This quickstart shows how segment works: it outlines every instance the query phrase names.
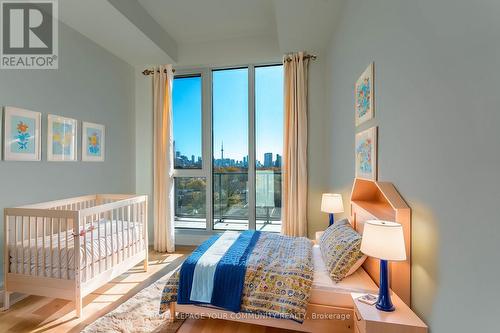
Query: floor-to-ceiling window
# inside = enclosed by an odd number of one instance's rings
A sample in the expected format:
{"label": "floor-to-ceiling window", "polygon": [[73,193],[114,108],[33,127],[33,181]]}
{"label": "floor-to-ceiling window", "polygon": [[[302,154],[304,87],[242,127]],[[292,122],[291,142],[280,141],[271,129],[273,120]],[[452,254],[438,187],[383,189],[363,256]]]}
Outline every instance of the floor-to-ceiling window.
{"label": "floor-to-ceiling window", "polygon": [[204,165],[202,147],[202,74],[193,74],[192,75],[178,76],[174,78],[172,100],[173,109],[174,167],[176,174],[174,182],[175,223],[176,227],[205,229],[207,213],[206,204],[206,177],[203,177],[202,171]]}
{"label": "floor-to-ceiling window", "polygon": [[214,229],[226,229],[241,230],[248,229],[250,190],[248,184],[248,153],[249,149],[248,144],[248,97],[248,68],[216,70],[212,71],[212,93],[213,173],[213,215]]}
{"label": "floor-to-ceiling window", "polygon": [[173,101],[175,156],[175,228],[217,230],[242,230],[253,229],[279,232],[281,228],[281,178],[283,123],[283,67],[279,64],[193,71],[183,71],[174,78]]}
{"label": "floor-to-ceiling window", "polygon": [[256,223],[257,229],[263,229],[271,231],[281,231],[281,194],[282,180],[281,175],[283,140],[283,71],[282,66],[262,66],[255,68],[255,145],[256,159],[255,163],[256,173],[255,179],[256,183]]}

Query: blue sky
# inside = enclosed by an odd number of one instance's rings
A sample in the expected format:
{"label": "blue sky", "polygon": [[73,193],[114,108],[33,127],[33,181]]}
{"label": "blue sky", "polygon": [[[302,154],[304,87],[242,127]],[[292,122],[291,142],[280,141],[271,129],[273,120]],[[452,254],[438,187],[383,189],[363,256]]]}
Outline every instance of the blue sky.
{"label": "blue sky", "polygon": [[[214,158],[220,158],[220,147],[223,140],[224,143],[224,157],[242,160],[248,153],[248,71],[245,67],[241,69],[222,70],[213,72],[213,124]],[[282,66],[256,67],[255,81],[256,131],[256,151],[258,160],[263,161],[264,152],[272,152],[274,160],[277,153],[282,154],[283,116],[283,77]],[[176,150],[189,157],[194,154],[196,157],[201,155],[201,77],[191,77],[174,80],[173,99],[174,136],[176,143]]]}
{"label": "blue sky", "polygon": [[256,158],[262,162],[264,161],[264,153],[269,152],[273,152],[273,159],[276,159],[276,154],[282,155],[283,137],[283,66],[270,66],[266,67],[256,67],[255,80],[256,134]]}
{"label": "blue sky", "polygon": [[201,115],[201,77],[187,77],[175,79],[174,82],[172,99],[173,107],[173,126],[174,138],[176,146],[175,149],[190,158],[192,154],[196,158],[201,155],[202,148],[201,127],[202,122]]}

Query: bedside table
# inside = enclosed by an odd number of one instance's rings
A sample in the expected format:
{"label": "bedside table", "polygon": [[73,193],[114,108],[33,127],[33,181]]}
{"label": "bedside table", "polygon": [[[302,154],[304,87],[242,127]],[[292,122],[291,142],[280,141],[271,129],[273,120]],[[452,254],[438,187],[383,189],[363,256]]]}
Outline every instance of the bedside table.
{"label": "bedside table", "polygon": [[356,298],[365,294],[357,293],[351,293],[354,305],[354,333],[427,333],[428,329],[425,323],[395,294],[391,292],[391,299],[396,309],[392,312],[386,312],[378,310],[374,305],[369,305],[359,301]]}

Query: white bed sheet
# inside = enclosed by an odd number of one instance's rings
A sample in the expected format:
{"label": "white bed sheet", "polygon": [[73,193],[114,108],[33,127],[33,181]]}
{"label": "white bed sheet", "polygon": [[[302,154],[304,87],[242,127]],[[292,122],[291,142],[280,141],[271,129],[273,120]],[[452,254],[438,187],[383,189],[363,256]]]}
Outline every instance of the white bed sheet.
{"label": "white bed sheet", "polygon": [[[24,265],[24,273],[31,269],[34,275],[37,268],[39,275],[42,275],[43,263],[43,256],[45,251],[45,276],[60,277],[67,277],[68,273],[71,279],[74,275],[74,238],[72,235],[73,231],[71,228],[68,232],[68,243],[66,247],[66,231],[60,232],[61,251],[59,252],[57,247],[58,237],[57,233],[52,236],[52,252],[50,248],[50,242],[46,239],[45,247],[42,241],[42,237],[38,237],[36,247],[34,238],[31,241],[31,246],[26,239],[23,245],[20,241],[15,245],[13,244],[9,245],[10,267],[10,272],[22,272]],[[123,222],[123,229],[121,220],[112,222],[108,220],[99,222],[99,231],[95,222],[94,226],[97,227],[91,232],[87,232],[86,239],[85,248],[80,247],[80,265],[82,269],[105,258],[107,253],[109,259],[112,252],[122,248],[123,243],[125,247],[128,245],[133,245],[137,241],[137,252],[142,248],[143,244],[142,237],[139,236],[142,231],[139,223],[129,222]],[[87,259],[85,262],[85,249],[87,254]],[[35,256],[36,251],[38,256],[38,262]],[[85,239],[81,236],[81,243]],[[111,266],[110,260],[107,267]],[[113,233],[110,231],[113,226]],[[23,251],[24,253],[24,263],[23,260]],[[118,225],[118,233],[116,230]],[[104,259],[102,263],[104,267]]]}
{"label": "white bed sheet", "polygon": [[321,255],[319,245],[315,244],[313,248],[314,277],[310,300],[310,303],[332,306],[345,307],[353,307],[351,293],[378,293],[378,287],[361,266],[356,272],[337,283],[332,280],[329,275]]}

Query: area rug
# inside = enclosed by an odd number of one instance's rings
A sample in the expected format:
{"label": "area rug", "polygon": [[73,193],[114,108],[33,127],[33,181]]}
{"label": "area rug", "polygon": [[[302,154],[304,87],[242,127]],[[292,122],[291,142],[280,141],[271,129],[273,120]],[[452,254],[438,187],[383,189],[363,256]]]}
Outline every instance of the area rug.
{"label": "area rug", "polygon": [[177,331],[184,321],[177,318],[173,323],[169,323],[168,319],[170,315],[168,312],[159,316],[159,307],[161,295],[165,283],[172,273],[172,271],[167,274],[138,293],[112,311],[98,319],[94,322],[83,329],[82,332],[87,333],[100,333],[104,332],[115,333],[142,333],[146,332],[163,333],[173,333]]}

